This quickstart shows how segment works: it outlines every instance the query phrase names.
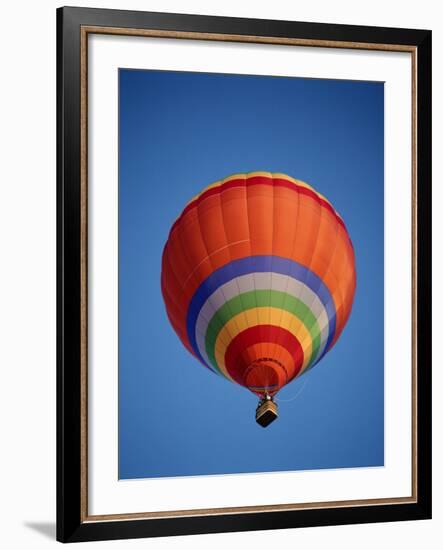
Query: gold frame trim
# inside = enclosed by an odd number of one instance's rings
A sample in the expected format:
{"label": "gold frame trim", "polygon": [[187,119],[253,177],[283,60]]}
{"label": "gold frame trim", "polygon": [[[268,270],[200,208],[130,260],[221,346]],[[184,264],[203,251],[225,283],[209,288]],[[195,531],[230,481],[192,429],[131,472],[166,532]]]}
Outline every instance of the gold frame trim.
{"label": "gold frame trim", "polygon": [[[81,177],[80,188],[81,218],[80,223],[81,289],[81,430],[80,516],[82,524],[107,521],[221,515],[261,512],[386,505],[416,503],[418,498],[417,473],[417,267],[417,50],[416,46],[321,40],[207,33],[91,26],[81,26],[80,39],[81,114]],[[411,482],[412,492],[411,497],[401,497],[289,504],[232,507],[100,515],[88,515],[88,331],[87,327],[88,311],[88,105],[88,34],[124,35],[130,36],[212,41],[238,42],[295,46],[406,52],[411,53],[412,97],[412,115],[411,120],[412,142],[412,206],[411,210],[412,224],[412,442],[411,456],[412,476]]]}

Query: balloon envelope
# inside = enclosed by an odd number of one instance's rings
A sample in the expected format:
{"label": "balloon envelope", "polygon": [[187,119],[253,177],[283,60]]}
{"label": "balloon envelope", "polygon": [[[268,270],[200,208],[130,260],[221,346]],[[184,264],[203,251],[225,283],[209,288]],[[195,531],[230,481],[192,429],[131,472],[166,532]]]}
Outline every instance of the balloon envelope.
{"label": "balloon envelope", "polygon": [[169,320],[185,347],[209,370],[247,388],[259,396],[272,396],[287,383],[309,370],[330,350],[340,335],[350,314],[356,286],[355,258],[352,244],[343,221],[329,201],[305,183],[283,174],[257,172],[231,176],[208,187],[190,201],[172,227],[162,257],[161,287]]}

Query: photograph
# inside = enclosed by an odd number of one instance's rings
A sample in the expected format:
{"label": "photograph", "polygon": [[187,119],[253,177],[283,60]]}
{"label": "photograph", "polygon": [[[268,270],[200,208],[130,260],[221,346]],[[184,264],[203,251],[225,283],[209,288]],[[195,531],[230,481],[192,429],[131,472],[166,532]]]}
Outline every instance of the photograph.
{"label": "photograph", "polygon": [[119,436],[119,479],[194,476],[384,466],[384,82],[376,82],[169,71],[119,69],[119,167],[118,256]]}

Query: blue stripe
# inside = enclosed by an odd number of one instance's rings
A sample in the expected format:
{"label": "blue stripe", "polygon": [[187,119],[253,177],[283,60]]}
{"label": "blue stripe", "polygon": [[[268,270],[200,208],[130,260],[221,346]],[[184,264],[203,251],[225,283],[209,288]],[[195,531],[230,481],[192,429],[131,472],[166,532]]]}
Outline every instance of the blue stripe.
{"label": "blue stripe", "polygon": [[204,364],[206,364],[199,351],[196,340],[195,329],[198,316],[201,309],[207,300],[220,286],[237,277],[256,272],[273,272],[289,276],[302,282],[314,292],[322,303],[327,313],[329,321],[329,331],[326,345],[321,355],[315,362],[316,364],[326,352],[334,337],[336,324],[336,313],[334,301],[327,287],[317,275],[304,266],[293,260],[276,256],[250,256],[233,261],[219,268],[203,281],[194,294],[187,313],[187,334],[191,345],[194,351]]}

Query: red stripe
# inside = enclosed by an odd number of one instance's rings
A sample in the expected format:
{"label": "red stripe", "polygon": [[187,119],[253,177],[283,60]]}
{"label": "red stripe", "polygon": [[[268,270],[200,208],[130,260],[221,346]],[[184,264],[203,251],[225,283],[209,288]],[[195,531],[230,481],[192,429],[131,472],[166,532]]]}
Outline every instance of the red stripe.
{"label": "red stripe", "polygon": [[331,212],[339,223],[346,229],[343,221],[336,213],[332,206],[325,200],[320,197],[313,191],[305,187],[296,184],[290,181],[279,178],[274,179],[263,176],[255,176],[248,179],[237,179],[231,180],[221,185],[208,189],[187,205],[179,217],[173,225],[170,231],[170,236],[183,217],[192,209],[196,207],[205,199],[212,195],[218,194],[225,190],[235,187],[249,186],[254,185],[273,185],[288,188],[310,197]]}
{"label": "red stripe", "polygon": [[285,329],[277,326],[269,325],[259,325],[249,328],[239,333],[230,343],[225,353],[225,364],[228,372],[233,379],[239,384],[244,385],[244,374],[249,365],[242,355],[245,350],[251,346],[258,343],[273,343],[278,342],[281,346],[285,347],[294,358],[295,370],[294,377],[300,371],[304,358],[303,350],[298,340],[292,333]]}

